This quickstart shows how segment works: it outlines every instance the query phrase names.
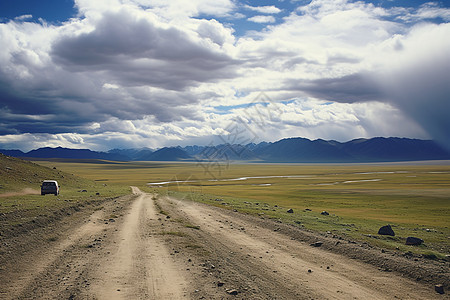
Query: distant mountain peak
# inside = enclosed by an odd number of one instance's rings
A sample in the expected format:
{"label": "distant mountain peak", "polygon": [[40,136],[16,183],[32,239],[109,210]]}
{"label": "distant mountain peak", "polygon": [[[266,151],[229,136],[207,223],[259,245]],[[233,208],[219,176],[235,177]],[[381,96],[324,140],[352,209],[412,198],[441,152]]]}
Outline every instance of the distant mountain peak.
{"label": "distant mountain peak", "polygon": [[212,146],[200,146],[196,145],[183,147],[179,146],[165,147],[155,150],[149,148],[129,149],[112,149],[107,152],[98,152],[87,149],[74,149],[59,147],[45,147],[33,150],[26,153],[19,150],[0,150],[3,154],[18,157],[45,158],[96,159],[126,161],[134,160],[147,161],[176,161],[183,160],[188,161],[216,159],[220,160],[282,162],[318,162],[322,163],[339,162],[379,162],[425,160],[450,160],[450,153],[433,141],[407,138],[391,137],[358,138],[344,143],[333,140],[327,140],[321,139],[311,140],[301,137],[291,137],[272,142],[251,143],[246,145],[232,144],[224,144]]}

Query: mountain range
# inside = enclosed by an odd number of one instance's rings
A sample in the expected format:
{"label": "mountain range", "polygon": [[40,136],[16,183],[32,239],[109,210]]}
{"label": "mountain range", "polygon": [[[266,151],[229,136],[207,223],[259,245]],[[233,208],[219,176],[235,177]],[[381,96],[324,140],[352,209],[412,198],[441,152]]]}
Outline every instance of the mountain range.
{"label": "mountain range", "polygon": [[215,146],[207,146],[165,147],[157,150],[148,148],[136,149],[113,149],[106,152],[99,152],[86,149],[71,149],[59,147],[55,148],[46,147],[30,151],[25,153],[19,150],[0,150],[3,154],[16,157],[29,158],[94,159],[120,161],[229,161],[279,162],[320,163],[360,162],[382,162],[428,160],[445,160],[450,159],[450,152],[443,148],[433,141],[407,138],[392,138],[377,137],[369,139],[357,139],[342,143],[332,140],[311,140],[304,138],[287,138],[272,143],[264,142],[257,144],[237,145],[223,144]]}

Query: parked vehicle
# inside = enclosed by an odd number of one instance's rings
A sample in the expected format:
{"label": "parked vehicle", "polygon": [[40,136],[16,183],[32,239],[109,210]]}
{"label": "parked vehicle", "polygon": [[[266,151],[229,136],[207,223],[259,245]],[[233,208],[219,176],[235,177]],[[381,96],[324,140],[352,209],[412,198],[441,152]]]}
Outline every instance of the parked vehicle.
{"label": "parked vehicle", "polygon": [[41,195],[50,194],[54,194],[55,196],[59,195],[60,189],[60,188],[57,181],[53,180],[44,180],[41,186]]}

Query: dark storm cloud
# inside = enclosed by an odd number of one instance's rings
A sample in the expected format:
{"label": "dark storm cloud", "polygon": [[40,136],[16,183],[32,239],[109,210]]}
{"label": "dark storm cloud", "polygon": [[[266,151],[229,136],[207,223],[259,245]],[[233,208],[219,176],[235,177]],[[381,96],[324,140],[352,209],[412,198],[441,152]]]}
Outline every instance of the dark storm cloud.
{"label": "dark storm cloud", "polygon": [[162,28],[146,19],[137,17],[125,10],[114,13],[105,13],[93,31],[73,36],[63,36],[53,45],[52,54],[54,61],[70,71],[81,72],[103,71],[102,75],[127,86],[149,85],[167,89],[180,90],[202,82],[213,81],[222,78],[229,78],[235,75],[234,67],[238,62],[221,52],[206,45],[206,40],[201,41],[174,27]]}
{"label": "dark storm cloud", "polygon": [[[450,58],[448,54],[450,51],[450,44],[448,41],[445,47],[433,49],[419,60],[412,62],[407,65],[402,64],[396,67],[386,76],[379,76],[379,82],[391,102],[419,123],[432,137],[450,150],[450,120],[449,116],[450,112]],[[450,24],[446,26],[450,34]]]}
{"label": "dark storm cloud", "polygon": [[323,78],[312,80],[289,79],[284,82],[285,89],[289,90],[300,91],[311,97],[333,101],[349,103],[367,101],[379,101],[383,99],[383,92],[375,81],[373,77],[367,74],[352,74],[346,76],[335,78]]}
{"label": "dark storm cloud", "polygon": [[[430,25],[419,26],[404,38],[404,46],[389,55],[378,70],[361,72],[339,77],[310,80],[289,79],[284,81],[285,89],[297,91],[309,96],[326,100],[349,103],[373,101],[387,102],[397,108],[410,118],[416,122],[434,139],[450,150],[450,108],[450,56],[450,42],[445,38],[450,32],[450,24]],[[427,39],[427,43],[422,42]]]}
{"label": "dark storm cloud", "polygon": [[[9,46],[0,57],[2,64],[0,71],[0,134],[33,133],[60,133],[69,132],[82,133],[89,132],[91,123],[104,122],[111,119],[126,120],[139,120],[152,115],[157,122],[170,122],[184,119],[199,119],[194,107],[202,97],[191,89],[207,82],[215,82],[221,79],[234,77],[239,62],[233,59],[208,38],[202,38],[194,32],[156,22],[157,17],[146,15],[129,8],[114,12],[106,12],[97,20],[90,23],[85,20],[58,28],[47,28],[39,24],[19,25],[15,23],[3,24],[0,33],[0,40]],[[50,46],[19,42],[19,36],[45,34],[48,29],[56,38],[52,40]],[[77,30],[90,27],[90,31],[81,33]],[[216,25],[217,30],[224,28]]]}

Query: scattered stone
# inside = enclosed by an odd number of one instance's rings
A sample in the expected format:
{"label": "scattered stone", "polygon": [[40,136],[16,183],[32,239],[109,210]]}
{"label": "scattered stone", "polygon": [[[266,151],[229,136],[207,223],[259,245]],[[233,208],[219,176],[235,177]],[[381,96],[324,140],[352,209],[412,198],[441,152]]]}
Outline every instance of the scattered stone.
{"label": "scattered stone", "polygon": [[218,283],[217,281],[217,286],[220,287],[224,285],[224,283],[220,281]]}
{"label": "scattered stone", "polygon": [[234,289],[231,289],[226,291],[229,295],[238,295],[238,291]]}
{"label": "scattered stone", "polygon": [[422,239],[415,237],[407,237],[406,241],[406,245],[421,245],[424,241]]}
{"label": "scattered stone", "polygon": [[391,226],[392,225],[388,225],[380,227],[380,228],[378,232],[379,235],[384,235],[395,236],[395,234]]}
{"label": "scattered stone", "polygon": [[438,284],[436,285],[435,286],[435,291],[440,294],[444,294],[444,288],[442,284]]}
{"label": "scattered stone", "polygon": [[101,194],[98,192],[96,192],[97,197],[99,195]]}
{"label": "scattered stone", "polygon": [[310,269],[308,269],[308,273],[312,273],[312,270]]}
{"label": "scattered stone", "polygon": [[330,214],[326,211],[322,211],[321,214],[322,215],[328,215]]}
{"label": "scattered stone", "polygon": [[316,242],[311,244],[310,245],[310,246],[317,247],[318,247],[322,246],[323,242]]}
{"label": "scattered stone", "polygon": [[171,217],[170,216],[166,216],[166,219],[170,219]]}
{"label": "scattered stone", "polygon": [[305,211],[313,211],[311,209],[307,208],[306,207]]}
{"label": "scattered stone", "polygon": [[294,223],[299,224],[301,224],[301,221],[297,221],[299,220],[295,221],[294,222]]}
{"label": "scattered stone", "polygon": [[287,213],[293,213],[294,212],[292,208],[291,207],[288,211],[287,209]]}

